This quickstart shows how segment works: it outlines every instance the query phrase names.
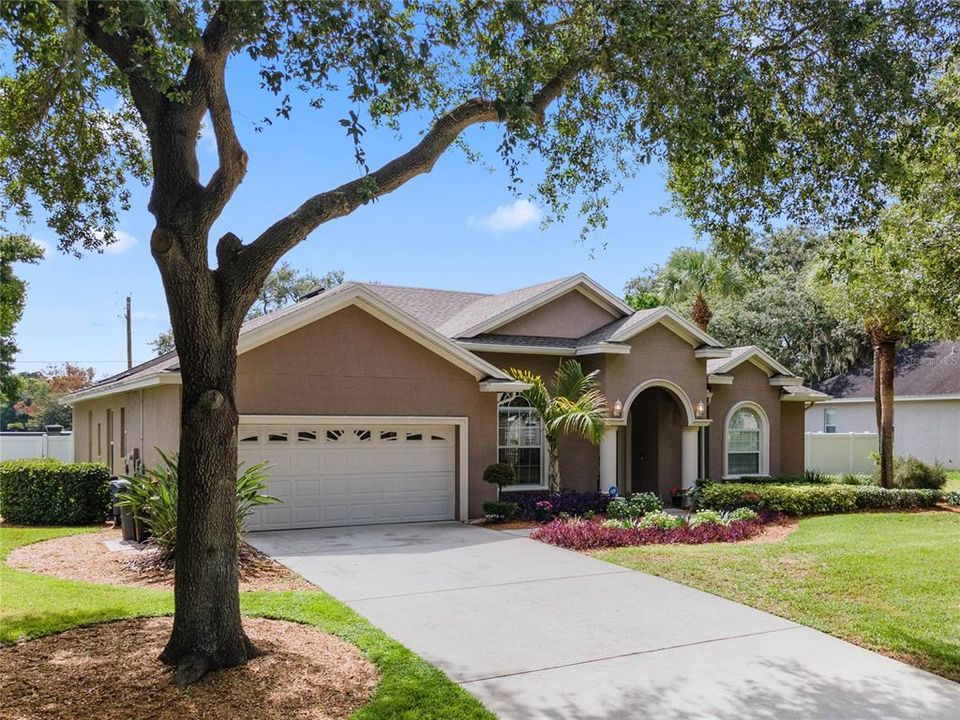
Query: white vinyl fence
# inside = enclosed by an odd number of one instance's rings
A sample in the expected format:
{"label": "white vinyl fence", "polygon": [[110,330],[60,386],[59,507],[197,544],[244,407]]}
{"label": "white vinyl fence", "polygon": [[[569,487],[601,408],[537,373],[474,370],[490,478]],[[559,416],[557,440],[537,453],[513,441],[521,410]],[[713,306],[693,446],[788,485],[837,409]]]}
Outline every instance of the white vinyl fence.
{"label": "white vinyl fence", "polygon": [[816,433],[806,432],[805,437],[805,469],[833,474],[840,473],[868,474],[874,471],[874,463],[871,453],[878,451],[878,435],[874,433]]}
{"label": "white vinyl fence", "polygon": [[69,432],[54,434],[50,434],[43,432],[1,432],[0,437],[0,461],[27,458],[52,458],[67,462],[73,462],[74,456],[73,436]]}

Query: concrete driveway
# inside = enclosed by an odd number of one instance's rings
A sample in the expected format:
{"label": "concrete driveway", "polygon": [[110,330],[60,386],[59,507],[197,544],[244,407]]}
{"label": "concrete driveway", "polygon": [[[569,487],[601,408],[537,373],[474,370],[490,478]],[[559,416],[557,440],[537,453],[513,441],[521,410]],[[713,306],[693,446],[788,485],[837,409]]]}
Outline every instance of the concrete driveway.
{"label": "concrete driveway", "polygon": [[527,539],[523,533],[505,533],[452,522],[259,533],[249,535],[249,542],[318,585],[445,672],[504,719],[569,718],[804,719],[913,718],[955,720],[960,716],[960,686],[795,623],[671,582]]}

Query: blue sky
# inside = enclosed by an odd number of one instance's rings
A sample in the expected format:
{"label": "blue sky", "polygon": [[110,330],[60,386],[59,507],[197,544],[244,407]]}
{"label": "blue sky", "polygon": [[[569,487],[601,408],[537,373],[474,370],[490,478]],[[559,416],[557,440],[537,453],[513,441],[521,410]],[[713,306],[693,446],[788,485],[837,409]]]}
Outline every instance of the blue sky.
{"label": "blue sky", "polygon": [[[484,153],[485,164],[469,163],[461,151],[453,148],[437,164],[431,174],[415,179],[394,193],[320,229],[286,256],[293,265],[318,274],[341,268],[350,280],[374,280],[390,284],[497,292],[583,271],[618,294],[627,280],[651,264],[662,262],[674,247],[695,243],[690,223],[674,214],[656,214],[667,203],[662,166],[645,167],[611,203],[608,228],[579,243],[580,220],[575,216],[541,231],[535,206],[510,195],[495,149],[500,137],[496,126],[470,130],[467,140]],[[17,370],[33,370],[68,361],[96,368],[98,378],[123,369],[125,361],[123,302],[128,293],[134,297],[133,345],[135,363],[151,357],[148,343],[169,326],[163,289],[147,243],[154,223],[146,209],[148,189],[133,187],[133,208],[120,219],[121,243],[103,254],[88,254],[80,259],[51,250],[39,265],[18,265],[17,273],[29,283],[27,306],[17,330]],[[258,134],[252,124],[271,112],[270,99],[258,90],[253,67],[244,59],[235,59],[228,76],[236,123],[250,158],[247,177],[213,231],[212,238],[230,230],[247,241],[309,196],[357,176],[352,145],[337,122],[345,110],[331,107],[321,112],[298,107],[290,121],[278,120]],[[370,130],[364,142],[372,168],[415,144],[420,123],[410,122],[399,140],[388,130]],[[214,168],[215,150],[211,138],[203,137],[199,149],[202,168],[207,175]],[[25,231],[53,248],[57,237],[40,222]],[[531,168],[527,185],[535,185],[536,171]]]}

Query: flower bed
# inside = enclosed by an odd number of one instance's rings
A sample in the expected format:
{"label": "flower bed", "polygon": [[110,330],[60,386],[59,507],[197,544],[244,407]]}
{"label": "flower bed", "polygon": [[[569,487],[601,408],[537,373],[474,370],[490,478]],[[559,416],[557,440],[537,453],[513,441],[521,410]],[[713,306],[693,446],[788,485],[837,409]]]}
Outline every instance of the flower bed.
{"label": "flower bed", "polygon": [[529,537],[543,542],[574,550],[585,550],[636,545],[659,544],[699,544],[721,542],[737,542],[755,537],[763,531],[765,520],[759,517],[751,520],[733,520],[725,524],[709,522],[694,525],[685,523],[671,530],[653,526],[616,527],[597,519],[556,519],[534,530]]}

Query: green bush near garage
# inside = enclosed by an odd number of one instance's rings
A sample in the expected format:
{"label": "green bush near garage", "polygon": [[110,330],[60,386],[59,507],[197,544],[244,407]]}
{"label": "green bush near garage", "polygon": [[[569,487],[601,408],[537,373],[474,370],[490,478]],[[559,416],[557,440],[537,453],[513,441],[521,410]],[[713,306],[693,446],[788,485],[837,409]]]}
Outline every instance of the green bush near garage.
{"label": "green bush near garage", "polygon": [[838,484],[822,485],[780,485],[740,483],[708,483],[698,489],[698,508],[727,511],[742,507],[780,513],[791,516],[848,513],[864,510],[903,510],[933,507],[944,498],[940,491],[927,489],[886,489],[874,486],[842,485]]}
{"label": "green bush near garage", "polygon": [[23,525],[78,525],[103,522],[110,508],[110,472],[106,465],[95,463],[65,463],[52,459],[22,459],[0,462],[0,514],[7,523]]}

